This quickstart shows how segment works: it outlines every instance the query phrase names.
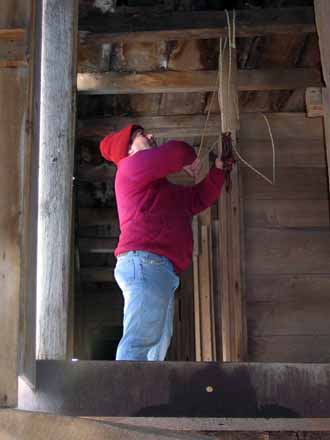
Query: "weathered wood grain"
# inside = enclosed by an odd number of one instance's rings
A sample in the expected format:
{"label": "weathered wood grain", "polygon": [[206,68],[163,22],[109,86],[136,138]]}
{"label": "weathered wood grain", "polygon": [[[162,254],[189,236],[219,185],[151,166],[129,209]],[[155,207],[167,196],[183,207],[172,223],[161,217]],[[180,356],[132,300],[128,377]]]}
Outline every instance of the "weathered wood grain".
{"label": "weathered wood grain", "polygon": [[26,44],[26,33],[25,29],[0,29],[0,68],[11,67],[11,68],[16,67],[27,65],[26,52],[27,49]]}
{"label": "weathered wood grain", "polygon": [[[89,17],[80,21],[81,44],[101,44],[116,41],[144,41],[190,39],[195,38],[200,39],[217,38],[221,36],[227,36],[227,23],[224,11],[213,11],[180,12],[168,14],[158,13],[147,14],[144,10],[141,14],[123,15],[116,14],[105,17]],[[283,34],[290,34],[299,32],[306,33],[315,32],[315,25],[313,8],[284,8],[268,9],[248,9],[236,11],[237,37],[244,37],[276,33]]]}
{"label": "weathered wood grain", "polygon": [[246,294],[248,303],[271,303],[275,306],[280,303],[294,303],[300,305],[312,302],[318,304],[326,304],[329,302],[330,280],[330,274],[291,274],[287,275],[271,274],[266,275],[249,275],[247,278],[247,285]]}
{"label": "weathered wood grain", "polygon": [[275,228],[329,228],[330,224],[330,218],[329,203],[324,193],[324,200],[295,200],[294,202],[291,200],[256,200],[250,199],[245,202],[244,211],[245,226],[250,227]]}
{"label": "weathered wood grain", "polygon": [[113,273],[113,268],[107,267],[96,267],[92,268],[82,268],[80,272],[81,276],[81,281],[84,282],[97,282],[95,283],[104,282],[113,282],[115,281]]}
{"label": "weathered wood grain", "polygon": [[[305,141],[289,138],[291,139],[275,139],[276,161],[276,167],[307,167],[324,168],[326,164],[325,161],[325,147],[322,139],[309,139],[307,137]],[[256,167],[266,167],[272,165],[272,149],[271,140],[246,140],[242,138],[238,145],[238,149],[249,163]]]}
{"label": "weathered wood grain", "polygon": [[44,44],[42,53],[41,96],[41,114],[43,115],[40,133],[39,201],[38,260],[48,264],[39,265],[38,282],[38,292],[37,357],[41,359],[66,359],[67,342],[68,298],[69,287],[71,240],[72,185],[74,157],[75,111],[75,84],[76,48],[78,4],[77,0],[48,0],[43,3],[43,20]]}
{"label": "weathered wood grain", "polygon": [[[205,92],[217,90],[217,71],[207,71],[181,72],[168,71],[162,72],[139,73],[133,74],[109,72],[105,73],[79,73],[77,81],[78,90],[80,94],[112,94],[167,93]],[[263,69],[257,70],[238,71],[237,80],[237,86],[239,91],[289,90],[308,87],[317,87],[322,85],[319,70],[310,68],[297,68],[295,69],[277,69],[267,70]]]}
{"label": "weathered wood grain", "polygon": [[298,336],[309,335],[318,335],[329,336],[330,330],[329,314],[330,304],[330,299],[326,302],[314,302],[311,297],[308,302],[294,303],[250,303],[247,308],[248,324],[251,336],[262,336],[266,335],[279,336],[283,336],[294,335]]}
{"label": "weathered wood grain", "polygon": [[1,165],[0,182],[0,254],[1,258],[0,271],[0,284],[1,298],[0,319],[2,327],[0,343],[0,363],[1,367],[0,382],[0,406],[16,406],[17,402],[18,368],[18,358],[20,350],[18,344],[20,291],[20,285],[22,257],[20,245],[20,215],[22,207],[22,190],[20,183],[25,163],[19,163],[20,151],[24,151],[24,132],[27,101],[28,73],[26,68],[13,69],[0,69],[0,98],[1,102],[0,121],[0,161]]}
{"label": "weathered wood grain", "polygon": [[[131,123],[143,126],[146,131],[151,131],[155,136],[167,138],[199,136],[203,133],[206,121],[206,114],[183,115],[179,114],[177,115],[155,116],[140,116],[118,117],[114,116],[103,118],[80,119],[78,127],[78,137],[83,138],[93,137],[100,138],[105,136],[111,131],[120,129]],[[309,145],[315,152],[317,160],[320,156],[320,146],[324,145],[323,128],[321,118],[307,118],[305,113],[266,113],[271,126],[276,146],[279,150],[280,158],[287,150],[291,152],[296,151],[294,159],[296,160],[300,157],[299,144],[302,150],[301,155],[305,152]],[[265,145],[265,153],[260,153],[267,155],[271,148],[268,129],[261,113],[240,113],[240,130],[238,146],[242,145],[247,150],[252,148],[252,144],[256,142],[256,147]],[[209,136],[219,134],[220,126],[220,114],[210,114],[205,134]],[[313,166],[317,162],[312,158]]]}
{"label": "weathered wood grain", "polygon": [[[276,184],[272,185],[266,182],[260,177],[255,175],[248,167],[242,168],[244,195],[245,199],[266,200],[325,200],[327,197],[327,175],[326,168],[310,168],[306,167],[276,168]],[[269,167],[260,169],[265,175],[271,178],[273,170]]]}
{"label": "weathered wood grain", "polygon": [[105,238],[81,238],[79,241],[79,249],[81,253],[113,253],[118,243],[118,238],[113,239]]}
{"label": "weathered wood grain", "polygon": [[317,335],[312,335],[312,336],[304,334],[299,336],[293,335],[275,336],[269,335],[254,337],[250,337],[248,347],[249,345],[249,358],[251,361],[262,362],[285,362],[318,363],[330,363],[330,336],[328,335],[323,336]]}
{"label": "weathered wood grain", "polygon": [[261,229],[257,228],[248,228],[246,231],[246,260],[247,272],[250,274],[330,274],[330,231],[323,231],[303,230],[297,231]]}
{"label": "weathered wood grain", "polygon": [[[329,57],[330,53],[329,34],[329,27],[328,25],[330,17],[330,4],[325,0],[314,0],[315,14],[315,18],[318,36],[319,36],[319,44],[323,75],[326,86],[323,90],[322,97],[323,101],[324,123],[324,127],[326,146],[328,172],[328,177],[330,177],[330,127],[329,129],[330,121],[330,64]],[[328,183],[330,189],[330,180]]]}

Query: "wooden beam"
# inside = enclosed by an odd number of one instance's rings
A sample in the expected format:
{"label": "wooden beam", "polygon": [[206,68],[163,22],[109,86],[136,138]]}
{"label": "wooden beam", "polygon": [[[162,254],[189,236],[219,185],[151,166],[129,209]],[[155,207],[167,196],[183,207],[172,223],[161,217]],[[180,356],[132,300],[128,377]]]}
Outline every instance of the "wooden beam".
{"label": "wooden beam", "polygon": [[[181,12],[173,13],[147,13],[143,11],[139,14],[126,15],[112,14],[105,17],[89,17],[79,21],[81,44],[102,44],[117,41],[154,41],[186,39],[201,39],[218,38],[222,36],[227,36],[227,23],[225,11],[210,11]],[[251,37],[259,35],[303,33],[315,32],[315,25],[313,8],[308,7],[304,8],[289,8],[245,9],[236,11],[236,37]]]}
{"label": "wooden beam", "polygon": [[77,0],[43,0],[43,39],[41,85],[41,111],[39,188],[38,271],[37,302],[38,306],[37,327],[37,359],[65,359],[67,351],[68,307],[71,259],[71,223],[72,201],[72,183],[74,156],[75,111],[76,46],[78,5]]}
{"label": "wooden beam", "polygon": [[[217,71],[203,71],[183,72],[167,71],[164,72],[136,73],[138,74],[109,72],[105,73],[79,73],[77,85],[80,94],[132,94],[159,93],[205,92],[217,90]],[[312,68],[297,68],[293,69],[280,69],[240,70],[238,73],[237,82],[239,91],[246,91],[289,90],[308,87],[318,87],[322,85],[320,73],[318,69]]]}
{"label": "wooden beam", "polygon": [[[111,131],[118,130],[132,123],[140,125],[144,127],[146,131],[152,132],[156,137],[173,138],[173,137],[182,138],[193,136],[201,136],[204,130],[207,115],[201,114],[193,115],[141,116],[97,118],[80,120],[77,133],[79,138],[89,137],[101,138],[107,135]],[[275,142],[281,141],[292,142],[293,146],[302,141],[310,141],[323,143],[322,126],[322,120],[318,118],[313,119],[307,118],[305,113],[296,113],[292,112],[288,113],[280,112],[282,113],[266,113],[270,123],[274,136]],[[259,113],[240,113],[241,122],[240,137],[243,145],[257,141],[264,141],[269,143],[269,135],[267,127],[264,120]],[[211,114],[209,118],[205,132],[206,136],[218,136],[220,129],[220,114]]]}
{"label": "wooden beam", "polygon": [[325,0],[314,0],[315,14],[316,25],[319,38],[319,45],[324,79],[326,86],[323,90],[322,96],[324,117],[324,128],[328,175],[328,185],[330,190],[330,58],[329,60],[330,52],[330,47],[329,38],[330,34],[329,30],[330,10],[330,3]]}

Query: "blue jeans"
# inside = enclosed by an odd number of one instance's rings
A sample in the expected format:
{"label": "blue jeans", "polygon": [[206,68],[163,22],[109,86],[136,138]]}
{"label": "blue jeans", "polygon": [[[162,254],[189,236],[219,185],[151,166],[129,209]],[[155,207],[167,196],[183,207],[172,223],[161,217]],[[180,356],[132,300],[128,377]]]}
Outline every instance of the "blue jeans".
{"label": "blue jeans", "polygon": [[179,284],[179,278],[174,272],[172,263],[165,257],[143,251],[132,251],[118,256],[115,271],[115,278],[123,293],[124,303],[123,336],[117,348],[116,360],[164,360],[172,335],[174,307],[174,293]]}

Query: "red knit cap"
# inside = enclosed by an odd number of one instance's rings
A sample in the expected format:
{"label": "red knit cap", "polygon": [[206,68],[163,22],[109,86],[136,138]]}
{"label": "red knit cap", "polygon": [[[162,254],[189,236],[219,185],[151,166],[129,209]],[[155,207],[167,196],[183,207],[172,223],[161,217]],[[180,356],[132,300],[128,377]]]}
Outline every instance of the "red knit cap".
{"label": "red knit cap", "polygon": [[117,132],[111,133],[102,140],[100,144],[100,150],[103,157],[107,160],[113,162],[117,165],[119,161],[128,155],[128,151],[132,132],[136,129],[141,128],[140,126],[131,124]]}

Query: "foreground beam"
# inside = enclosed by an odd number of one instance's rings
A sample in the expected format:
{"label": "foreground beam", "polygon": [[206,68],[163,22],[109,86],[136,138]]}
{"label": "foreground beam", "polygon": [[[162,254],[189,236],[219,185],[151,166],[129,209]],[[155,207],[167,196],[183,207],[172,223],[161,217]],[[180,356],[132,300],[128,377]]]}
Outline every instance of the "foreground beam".
{"label": "foreground beam", "polygon": [[[133,74],[108,72],[109,73],[82,73],[78,74],[78,90],[80,94],[130,94],[161,93],[206,92],[218,90],[217,81],[218,71],[203,71],[183,72],[167,71],[165,72],[157,72]],[[251,91],[290,90],[309,87],[318,87],[322,85],[320,70],[312,68],[295,68],[293,69],[279,69],[239,70],[237,74],[237,85],[239,91]]]}
{"label": "foreground beam", "polygon": [[192,362],[137,362],[81,361],[75,362],[53,361],[37,361],[38,389],[35,393],[23,383],[20,384],[19,407],[26,410],[45,411],[60,414],[88,416],[190,417],[293,418],[317,418],[330,417],[330,366],[325,364],[234,363]]}
{"label": "foreground beam", "polygon": [[[210,11],[183,12],[171,13],[151,13],[143,12],[129,15],[115,14],[104,16],[89,17],[80,21],[79,27],[81,31],[80,35],[82,44],[102,44],[117,41],[143,41],[218,38],[222,36],[227,36],[227,23],[225,11]],[[240,10],[236,11],[236,37],[251,37],[259,35],[266,35],[275,33],[280,34],[307,33],[315,32],[315,25],[313,8],[285,8]]]}
{"label": "foreground beam", "polygon": [[39,179],[38,279],[37,290],[37,358],[42,359],[65,359],[67,344],[68,309],[70,269],[71,216],[72,206],[72,182],[74,154],[75,106],[75,62],[77,27],[76,18],[78,13],[77,0],[43,0],[43,24],[41,90],[40,164]]}

